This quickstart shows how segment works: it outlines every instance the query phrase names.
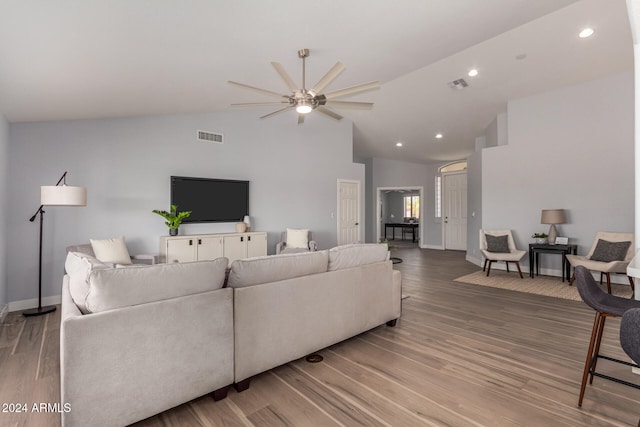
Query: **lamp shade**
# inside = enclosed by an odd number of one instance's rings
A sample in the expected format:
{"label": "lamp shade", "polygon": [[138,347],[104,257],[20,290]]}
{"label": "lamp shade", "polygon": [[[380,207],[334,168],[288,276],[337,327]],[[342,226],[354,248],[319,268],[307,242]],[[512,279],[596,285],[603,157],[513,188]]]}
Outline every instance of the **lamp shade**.
{"label": "lamp shade", "polygon": [[87,200],[87,192],[85,187],[61,185],[62,186],[41,186],[41,204],[44,205],[71,206],[86,206]]}
{"label": "lamp shade", "polygon": [[542,210],[541,219],[541,224],[564,224],[566,222],[564,209],[551,209],[549,210]]}

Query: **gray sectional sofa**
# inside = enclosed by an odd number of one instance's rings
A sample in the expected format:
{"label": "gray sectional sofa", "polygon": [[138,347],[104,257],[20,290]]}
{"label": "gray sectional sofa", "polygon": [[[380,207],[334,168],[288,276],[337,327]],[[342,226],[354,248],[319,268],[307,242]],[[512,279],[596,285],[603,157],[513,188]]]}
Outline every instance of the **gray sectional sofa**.
{"label": "gray sectional sofa", "polygon": [[269,256],[235,261],[227,271],[227,258],[210,261],[115,268],[105,265],[89,255],[75,252],[68,253],[63,284],[61,331],[61,401],[70,405],[72,411],[62,414],[62,426],[109,426],[130,424],[208,393],[214,393],[214,398],[224,398],[228,385],[235,384],[239,391],[246,389],[253,376],[383,324],[394,325],[401,311],[401,273],[392,269],[386,245],[358,244],[337,247],[327,251]]}

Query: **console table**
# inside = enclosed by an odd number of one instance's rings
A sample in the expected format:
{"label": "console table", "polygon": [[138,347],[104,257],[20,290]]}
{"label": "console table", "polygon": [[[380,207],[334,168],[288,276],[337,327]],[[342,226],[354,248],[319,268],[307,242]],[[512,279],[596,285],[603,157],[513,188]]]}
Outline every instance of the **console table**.
{"label": "console table", "polygon": [[577,254],[577,244],[571,244],[564,245],[560,244],[541,244],[531,243],[529,246],[529,255],[530,277],[534,277],[534,268],[535,270],[535,276],[539,275],[539,253],[557,254],[562,256],[562,281],[570,280],[570,264],[566,259],[567,254]]}
{"label": "console table", "polygon": [[412,232],[412,242],[415,243],[416,241],[416,236],[419,225],[418,223],[385,223],[385,241],[387,238],[387,228],[392,228],[392,239],[395,240],[395,228],[411,228]]}

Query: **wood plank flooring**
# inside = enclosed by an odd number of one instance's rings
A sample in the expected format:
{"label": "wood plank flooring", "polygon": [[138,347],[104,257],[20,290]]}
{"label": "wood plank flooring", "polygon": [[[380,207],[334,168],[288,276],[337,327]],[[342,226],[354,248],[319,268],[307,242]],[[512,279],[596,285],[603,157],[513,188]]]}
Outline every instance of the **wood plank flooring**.
{"label": "wood plank flooring", "polygon": [[[403,303],[403,313],[395,328],[382,326],[321,351],[324,362],[313,364],[301,359],[254,377],[247,391],[240,393],[231,390],[227,399],[216,402],[209,396],[204,396],[136,424],[140,426],[587,426],[635,426],[640,416],[640,391],[597,378],[587,389],[583,408],[577,406],[579,385],[594,313],[580,302],[452,282],[454,278],[480,269],[464,260],[462,252],[396,248],[392,253],[405,261],[394,266],[403,272],[403,293],[410,296]],[[59,403],[59,311],[39,318],[24,318],[18,313],[11,313],[6,323],[0,326],[0,403],[28,403],[28,413],[0,413],[0,426],[59,426],[59,413],[31,413],[32,403]],[[606,354],[626,359],[618,340],[619,319],[609,319],[602,346]],[[640,382],[627,368],[601,360],[602,370],[633,381]]]}

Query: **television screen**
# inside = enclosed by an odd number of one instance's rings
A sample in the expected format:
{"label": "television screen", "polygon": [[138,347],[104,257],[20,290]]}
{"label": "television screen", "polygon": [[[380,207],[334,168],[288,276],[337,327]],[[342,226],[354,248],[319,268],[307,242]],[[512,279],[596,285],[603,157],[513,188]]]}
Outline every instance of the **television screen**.
{"label": "television screen", "polygon": [[179,211],[192,211],[191,215],[182,222],[184,223],[215,222],[235,222],[242,221],[244,216],[249,214],[249,181],[184,177],[171,176],[171,204],[177,205]]}

